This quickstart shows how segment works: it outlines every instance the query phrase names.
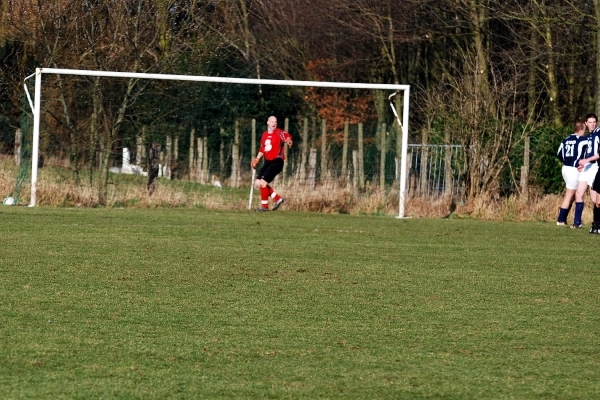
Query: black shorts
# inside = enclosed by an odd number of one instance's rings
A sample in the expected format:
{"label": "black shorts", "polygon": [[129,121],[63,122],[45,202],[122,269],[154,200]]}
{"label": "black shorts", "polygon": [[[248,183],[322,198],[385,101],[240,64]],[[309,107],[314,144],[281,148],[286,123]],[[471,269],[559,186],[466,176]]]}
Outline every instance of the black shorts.
{"label": "black shorts", "polygon": [[277,159],[269,161],[265,160],[264,164],[258,173],[258,179],[262,179],[269,183],[273,181],[276,176],[283,170],[284,160],[278,157]]}
{"label": "black shorts", "polygon": [[594,180],[592,186],[592,190],[597,191],[595,192],[600,193],[600,172],[597,172]]}

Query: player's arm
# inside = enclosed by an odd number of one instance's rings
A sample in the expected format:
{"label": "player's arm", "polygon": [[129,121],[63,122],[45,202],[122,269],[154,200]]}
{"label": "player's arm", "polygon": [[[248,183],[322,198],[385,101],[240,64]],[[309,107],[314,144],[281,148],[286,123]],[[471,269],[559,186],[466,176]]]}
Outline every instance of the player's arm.
{"label": "player's arm", "polygon": [[557,156],[560,161],[562,162],[564,161],[564,157],[563,153],[564,143],[561,143],[557,152]]}
{"label": "player's arm", "polygon": [[581,160],[579,162],[580,167],[581,166],[583,166],[588,163],[596,161],[599,159],[600,159],[600,154],[596,154]]}
{"label": "player's arm", "polygon": [[260,151],[259,151],[256,157],[256,158],[251,161],[251,166],[254,170],[258,164],[260,161],[260,160],[264,155],[265,154]]}
{"label": "player's arm", "polygon": [[[597,154],[594,154],[593,153],[593,144],[588,138],[588,143],[586,147],[586,153],[589,154],[593,154],[591,157],[583,158],[578,161],[578,166],[581,167],[585,166],[588,163],[594,161],[598,159]],[[593,157],[597,157],[593,160],[592,159]]]}
{"label": "player's arm", "polygon": [[251,162],[251,166],[254,170],[258,164],[259,163],[261,158],[263,158],[265,152],[264,143],[265,134],[263,133],[262,138],[261,136],[260,144],[257,156]]}
{"label": "player's arm", "polygon": [[580,172],[582,170],[584,165],[580,165],[579,161],[580,161],[583,156],[588,153],[588,149],[589,143],[588,140],[580,142],[578,148],[577,159],[575,167],[577,167]]}
{"label": "player's arm", "polygon": [[292,136],[289,133],[285,132],[284,137],[284,142],[291,148],[293,144]]}

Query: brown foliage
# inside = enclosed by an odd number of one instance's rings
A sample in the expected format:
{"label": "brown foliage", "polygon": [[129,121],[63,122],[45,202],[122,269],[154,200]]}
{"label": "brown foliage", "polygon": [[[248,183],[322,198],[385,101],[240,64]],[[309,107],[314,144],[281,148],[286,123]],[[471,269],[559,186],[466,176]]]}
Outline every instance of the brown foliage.
{"label": "brown foliage", "polygon": [[[365,122],[376,117],[375,111],[373,107],[373,98],[371,90],[366,92],[354,95],[347,90],[340,90],[332,88],[307,87],[305,93],[305,98],[306,103],[314,107],[318,116],[327,122],[328,129],[331,134],[327,137],[337,144],[343,143],[344,126],[346,121],[352,125]],[[311,61],[307,64],[307,70],[313,80],[320,81],[331,81],[331,72],[328,67],[334,62],[330,59],[320,59]]]}

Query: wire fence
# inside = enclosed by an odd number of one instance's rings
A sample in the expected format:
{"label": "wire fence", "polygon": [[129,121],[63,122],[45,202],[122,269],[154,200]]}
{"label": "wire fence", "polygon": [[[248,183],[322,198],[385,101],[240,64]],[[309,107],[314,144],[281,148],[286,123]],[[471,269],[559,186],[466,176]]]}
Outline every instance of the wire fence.
{"label": "wire fence", "polygon": [[412,197],[419,197],[433,199],[437,199],[441,197],[447,196],[460,199],[464,197],[465,191],[465,187],[463,178],[464,166],[461,161],[462,159],[462,147],[459,145],[438,145],[408,144],[407,168],[409,172],[409,176],[407,184],[407,194]]}

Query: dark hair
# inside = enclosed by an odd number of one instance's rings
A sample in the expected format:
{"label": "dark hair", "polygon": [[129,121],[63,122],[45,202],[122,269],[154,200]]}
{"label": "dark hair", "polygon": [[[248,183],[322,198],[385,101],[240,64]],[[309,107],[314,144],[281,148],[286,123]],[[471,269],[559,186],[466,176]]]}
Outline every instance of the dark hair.
{"label": "dark hair", "polygon": [[598,118],[596,114],[594,113],[590,113],[585,116],[585,121],[586,121],[590,118],[595,118],[597,122],[598,120]]}

